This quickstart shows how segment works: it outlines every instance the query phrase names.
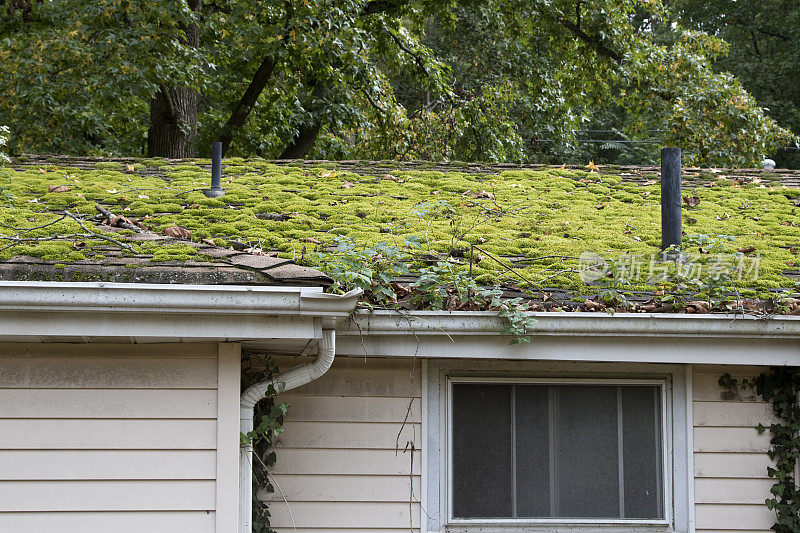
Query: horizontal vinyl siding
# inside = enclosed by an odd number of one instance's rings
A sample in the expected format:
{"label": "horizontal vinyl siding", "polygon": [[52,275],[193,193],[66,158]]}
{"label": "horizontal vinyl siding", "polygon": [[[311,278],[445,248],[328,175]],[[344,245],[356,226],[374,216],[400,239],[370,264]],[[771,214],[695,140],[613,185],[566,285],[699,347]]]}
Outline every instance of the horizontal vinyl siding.
{"label": "horizontal vinyl siding", "polygon": [[[289,412],[277,448],[277,461],[273,470],[274,485],[281,488],[277,493],[259,492],[259,498],[269,503],[272,525],[278,532],[319,533],[360,533],[375,531],[383,533],[418,531],[420,519],[420,486],[421,404],[419,364],[412,368],[413,362],[378,359],[349,359],[337,358],[332,369],[317,381],[280,396],[281,401],[289,403]],[[282,370],[298,364],[298,360],[286,358],[278,361]],[[411,442],[416,452],[410,452]]]}
{"label": "horizontal vinyl siding", "polygon": [[17,346],[0,346],[0,531],[50,532],[105,531],[134,532],[171,531],[213,532],[215,526],[217,409],[217,348],[215,343],[189,346],[82,345],[30,346],[23,351]]}
{"label": "horizontal vinyl siding", "polygon": [[767,475],[766,468],[772,464],[766,453],[769,448],[770,433],[759,435],[753,427],[760,423],[767,425],[774,419],[770,405],[762,401],[750,390],[728,391],[718,385],[721,374],[729,373],[735,378],[752,377],[767,369],[758,367],[730,367],[698,365],[693,367],[693,393],[695,499],[696,529],[708,533],[725,531],[741,533],[769,532],[776,516],[765,507],[764,500],[770,496],[770,489],[774,482]]}

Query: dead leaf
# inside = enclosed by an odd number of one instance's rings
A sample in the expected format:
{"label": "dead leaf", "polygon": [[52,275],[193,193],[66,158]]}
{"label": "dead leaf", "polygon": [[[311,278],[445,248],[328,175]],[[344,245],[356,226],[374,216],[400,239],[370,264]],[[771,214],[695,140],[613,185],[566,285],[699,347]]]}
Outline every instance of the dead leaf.
{"label": "dead leaf", "polygon": [[605,305],[601,303],[586,299],[584,302],[585,308],[591,311],[599,311],[605,309]]}
{"label": "dead leaf", "polygon": [[135,169],[134,165],[126,163],[125,165],[127,173],[128,172],[132,173],[136,170]]}
{"label": "dead leaf", "polygon": [[169,237],[180,239],[185,239],[190,240],[192,235],[190,230],[180,226],[170,226],[163,231],[163,234]]}
{"label": "dead leaf", "polygon": [[756,249],[756,247],[751,245],[752,246],[749,246],[744,248],[736,249],[740,252],[744,254],[748,254],[754,252]]}
{"label": "dead leaf", "polygon": [[484,190],[480,190],[480,191],[471,194],[472,198],[486,198],[494,200],[495,198],[494,194],[490,192],[488,192]]}
{"label": "dead leaf", "polygon": [[308,237],[301,239],[301,242],[305,242],[314,244],[318,244],[318,245],[322,244],[322,242],[312,237]]}
{"label": "dead leaf", "polygon": [[355,186],[354,183],[347,181],[346,181],[342,184],[341,188],[344,189],[349,189],[354,187]]}
{"label": "dead leaf", "polygon": [[216,246],[216,245],[212,239],[205,238],[201,240],[201,242],[210,246]]}
{"label": "dead leaf", "polygon": [[86,243],[81,241],[75,241],[77,242],[73,242],[72,247],[73,249],[78,250],[86,247]]}
{"label": "dead leaf", "polygon": [[382,178],[383,180],[398,181],[398,179],[397,177],[392,175],[393,174],[385,174]]}
{"label": "dead leaf", "polygon": [[707,303],[702,301],[691,301],[686,303],[686,313],[693,313],[704,314],[709,312],[709,308]]}
{"label": "dead leaf", "polygon": [[699,205],[700,201],[701,201],[699,197],[694,196],[690,197],[688,196],[684,196],[683,199],[684,202],[689,208],[693,208]]}
{"label": "dead leaf", "polygon": [[48,187],[48,192],[53,193],[61,193],[70,191],[71,189],[70,187],[63,185],[61,185],[55,186],[52,185]]}
{"label": "dead leaf", "polygon": [[596,172],[600,167],[599,165],[595,164],[593,160],[592,160],[584,167],[589,169],[590,173]]}
{"label": "dead leaf", "polygon": [[138,194],[138,198],[143,199],[149,199],[149,196],[148,196],[144,194],[140,194],[139,196]]}

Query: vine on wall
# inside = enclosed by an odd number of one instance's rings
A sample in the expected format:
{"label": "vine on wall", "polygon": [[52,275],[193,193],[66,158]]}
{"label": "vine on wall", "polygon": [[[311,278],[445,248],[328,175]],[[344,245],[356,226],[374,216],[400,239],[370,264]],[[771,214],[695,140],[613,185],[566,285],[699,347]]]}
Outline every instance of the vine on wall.
{"label": "vine on wall", "polygon": [[728,374],[723,375],[719,381],[720,385],[730,390],[740,387],[752,389],[765,401],[771,404],[778,421],[767,427],[760,423],[755,429],[761,434],[768,429],[772,435],[769,455],[775,462],[775,467],[768,467],[767,472],[769,477],[775,479],[775,483],[771,489],[771,496],[765,500],[766,506],[777,514],[777,522],[770,528],[779,533],[800,533],[800,491],[797,484],[796,469],[800,455],[800,405],[797,400],[800,390],[800,367],[772,367],[768,373],[764,373],[752,379],[737,380]]}
{"label": "vine on wall", "polygon": [[[270,386],[264,399],[257,403],[254,411],[255,427],[249,434],[242,435],[242,439],[253,443],[253,512],[252,529],[253,533],[274,533],[270,526],[270,514],[267,503],[258,499],[258,490],[263,489],[269,492],[276,492],[272,482],[270,472],[276,461],[274,446],[278,436],[283,432],[284,419],[289,407],[288,403],[275,401],[276,389]],[[278,368],[272,357],[262,357],[250,355],[249,364],[243,367],[243,378],[242,391],[254,383],[266,381],[278,374]]]}

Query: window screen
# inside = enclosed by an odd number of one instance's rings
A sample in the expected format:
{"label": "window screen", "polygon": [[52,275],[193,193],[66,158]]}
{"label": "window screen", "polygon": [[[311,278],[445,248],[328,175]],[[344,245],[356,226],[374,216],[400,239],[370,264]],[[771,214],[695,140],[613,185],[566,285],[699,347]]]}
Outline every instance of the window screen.
{"label": "window screen", "polygon": [[663,499],[661,385],[515,384],[454,383],[452,390],[452,506],[454,518],[586,518],[655,520],[664,518]]}

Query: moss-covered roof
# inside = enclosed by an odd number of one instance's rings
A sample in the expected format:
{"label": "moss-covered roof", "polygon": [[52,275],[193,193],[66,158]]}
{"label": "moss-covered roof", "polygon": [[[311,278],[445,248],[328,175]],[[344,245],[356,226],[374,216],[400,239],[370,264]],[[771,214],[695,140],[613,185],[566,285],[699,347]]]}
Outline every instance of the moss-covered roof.
{"label": "moss-covered roof", "polygon": [[[77,263],[124,263],[125,258],[144,258],[152,264],[178,261],[190,269],[192,264],[215,265],[223,258],[205,252],[231,247],[242,253],[272,256],[326,271],[334,268],[326,256],[338,242],[352,240],[357,250],[385,243],[397,248],[384,252],[397,255],[410,265],[412,274],[439,261],[484,286],[498,285],[524,292],[546,290],[580,300],[610,286],[613,290],[659,294],[685,285],[691,291],[713,290],[702,274],[729,269],[733,280],[726,286],[744,298],[768,298],[781,289],[794,289],[800,263],[800,172],[745,171],[686,169],[684,175],[684,262],[665,267],[660,260],[660,192],[657,167],[520,167],[515,165],[449,164],[378,162],[272,162],[261,160],[224,159],[223,166],[224,196],[211,200],[202,192],[210,183],[210,160],[171,161],[159,159],[99,160],[31,157],[15,159],[1,183],[12,196],[0,205],[0,260],[48,262],[63,270]],[[193,243],[171,239],[126,241],[135,232],[117,227],[114,239],[123,240],[136,254],[107,240],[84,236],[108,217],[98,216],[96,204],[159,235],[172,225],[189,229]],[[580,275],[583,258],[603,258],[605,267],[596,281]],[[659,267],[672,269],[668,279],[653,278]]]}

